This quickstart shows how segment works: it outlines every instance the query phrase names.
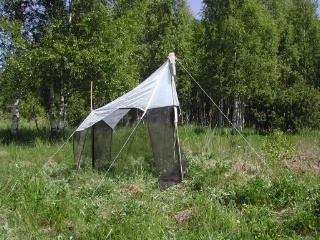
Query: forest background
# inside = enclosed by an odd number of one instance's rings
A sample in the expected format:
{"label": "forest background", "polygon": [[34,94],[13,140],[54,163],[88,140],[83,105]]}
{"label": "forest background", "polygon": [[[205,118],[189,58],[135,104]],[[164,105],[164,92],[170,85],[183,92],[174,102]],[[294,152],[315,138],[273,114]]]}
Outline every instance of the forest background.
{"label": "forest background", "polygon": [[[61,135],[66,127],[78,125],[90,111],[90,83],[93,83],[93,108],[99,107],[128,91],[148,76],[166,60],[169,52],[175,52],[181,64],[177,64],[178,75],[176,79],[181,106],[182,122],[225,127],[230,120],[235,128],[253,127],[260,133],[266,133],[275,129],[293,132],[303,128],[320,128],[320,23],[316,12],[318,5],[316,0],[204,0],[200,18],[195,18],[186,0],[127,0],[1,0],[0,5],[1,18],[0,25],[0,102],[2,119],[12,119],[11,134],[17,134],[20,118],[35,122],[37,128],[39,119],[47,119],[51,136]],[[188,70],[205,91],[207,95],[200,89],[184,68]]]}

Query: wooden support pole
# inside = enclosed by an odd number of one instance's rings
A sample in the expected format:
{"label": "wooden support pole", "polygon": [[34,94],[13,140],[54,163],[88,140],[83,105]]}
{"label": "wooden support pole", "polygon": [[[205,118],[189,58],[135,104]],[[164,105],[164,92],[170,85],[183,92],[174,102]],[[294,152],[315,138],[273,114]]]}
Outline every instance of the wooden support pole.
{"label": "wooden support pole", "polygon": [[[95,154],[94,143],[95,145],[94,138],[94,126],[95,125],[91,126],[91,146],[92,162],[92,167],[94,170],[95,166]],[[90,86],[90,110],[92,113],[93,109],[93,81],[91,81]]]}
{"label": "wooden support pole", "polygon": [[174,108],[175,119],[174,123],[175,131],[176,143],[178,158],[179,165],[180,169],[181,181],[183,181],[184,174],[183,173],[183,165],[181,153],[179,137],[178,130],[178,119],[177,121],[178,115],[177,108],[175,105]]}
{"label": "wooden support pole", "polygon": [[90,110],[92,113],[93,107],[93,81],[91,81],[90,92]]}

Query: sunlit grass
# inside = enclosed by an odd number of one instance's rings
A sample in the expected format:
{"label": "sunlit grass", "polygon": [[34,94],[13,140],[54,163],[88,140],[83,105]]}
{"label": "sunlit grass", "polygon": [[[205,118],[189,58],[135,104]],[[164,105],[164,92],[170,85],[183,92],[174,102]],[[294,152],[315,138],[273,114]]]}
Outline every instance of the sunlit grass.
{"label": "sunlit grass", "polygon": [[242,136],[230,134],[229,129],[224,129],[190,126],[180,126],[179,133],[184,154],[188,157],[190,167],[187,175],[182,183],[165,191],[159,190],[146,133],[138,133],[121,155],[115,165],[108,173],[95,171],[88,167],[75,170],[71,140],[55,155],[56,151],[64,143],[63,139],[52,142],[48,140],[48,129],[44,125],[41,132],[24,122],[21,128],[21,140],[8,138],[8,124],[1,123],[0,167],[0,239],[190,239],[316,239],[320,237],[320,171],[319,167],[320,145],[320,133],[316,131],[303,131],[295,135],[276,134],[271,136],[259,136],[251,130],[242,131]]}

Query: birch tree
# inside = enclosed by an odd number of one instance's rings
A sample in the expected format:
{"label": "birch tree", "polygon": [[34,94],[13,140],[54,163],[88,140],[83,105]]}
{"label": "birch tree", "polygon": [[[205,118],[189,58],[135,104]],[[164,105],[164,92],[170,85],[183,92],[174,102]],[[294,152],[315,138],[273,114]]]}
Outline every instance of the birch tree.
{"label": "birch tree", "polygon": [[[175,52],[176,56],[187,66],[194,66],[195,55],[192,47],[194,36],[194,19],[187,4],[187,0],[157,0],[155,1],[145,1],[146,5],[140,10],[142,17],[141,21],[143,24],[141,29],[141,33],[138,37],[138,46],[136,54],[139,56],[139,71],[141,74],[141,79],[144,79],[160,65],[170,52]],[[192,100],[191,87],[191,83],[190,78],[178,63],[177,68],[178,73],[176,79],[177,88],[181,99],[181,104],[186,111],[182,113],[185,120],[190,119],[190,109]]]}
{"label": "birch tree", "polygon": [[[40,27],[42,23],[41,17],[42,11],[37,2],[38,1],[26,0],[17,0],[11,1],[7,0],[3,0],[0,5],[1,19],[1,47],[3,76],[4,76],[2,87],[3,95],[8,96],[4,99],[13,99],[12,116],[11,133],[15,135],[18,131],[20,115],[20,108],[21,98],[31,98],[33,99],[38,97],[33,94],[29,94],[29,92],[33,93],[36,88],[37,80],[33,74],[31,64],[30,51],[32,44],[38,41],[39,37],[42,33]],[[6,105],[6,100],[2,103]]]}
{"label": "birch tree", "polygon": [[129,10],[124,15],[114,12],[110,4],[103,1],[82,1],[75,0],[71,1],[58,2],[56,6],[52,4],[48,6],[49,23],[46,29],[46,36],[36,45],[35,56],[38,60],[37,71],[43,82],[46,102],[45,106],[49,106],[51,137],[62,134],[66,125],[67,117],[67,108],[71,105],[71,112],[74,118],[72,123],[76,123],[88,113],[90,105],[90,84],[92,80],[94,87],[94,107],[98,107],[132,88],[137,81],[137,70],[134,56],[137,33],[137,26],[139,22],[134,18],[137,14],[136,10]]}
{"label": "birch tree", "polygon": [[320,32],[319,19],[316,14],[317,1],[309,0],[310,1],[297,0],[293,0],[291,7],[288,12],[288,21],[292,24],[293,34],[293,40],[297,47],[299,53],[297,65],[295,70],[298,72],[302,79],[306,81],[310,86],[316,86],[319,90],[319,69],[318,65],[320,62]]}
{"label": "birch tree", "polygon": [[[6,54],[6,59],[7,61],[2,64],[7,64],[8,68],[5,75],[8,76],[13,76],[13,72],[20,70],[19,65],[14,57],[21,57],[24,53],[24,43],[22,35],[23,31],[23,26],[25,19],[24,12],[27,5],[22,1],[15,1],[11,2],[7,1],[3,1],[1,5],[2,25],[6,27],[2,29],[1,39],[3,49]],[[19,101],[21,94],[21,90],[19,85],[21,84],[21,79],[13,78],[10,77],[11,81],[13,81],[14,85],[10,92],[11,93],[11,99],[13,99],[12,113],[11,134],[17,134],[19,125],[19,120],[20,116],[19,111]]]}
{"label": "birch tree", "polygon": [[276,25],[268,12],[258,1],[254,0],[242,1],[243,0],[217,1],[205,0],[204,21],[208,38],[206,44],[206,49],[207,55],[205,59],[207,64],[207,77],[210,81],[206,83],[210,88],[218,93],[222,99],[230,99],[226,102],[231,106],[223,109],[232,123],[232,131],[244,128],[245,119],[245,101],[253,95],[253,92],[271,85],[277,80],[276,56],[277,44],[277,36]]}
{"label": "birch tree", "polygon": [[[82,39],[78,39],[74,29],[82,20],[79,15],[85,15],[88,10],[85,6],[79,5],[78,1],[48,1],[43,3],[45,8],[45,15],[47,19],[47,26],[45,29],[46,34],[35,47],[33,58],[37,59],[35,70],[42,80],[44,88],[43,91],[46,92],[48,97],[45,97],[49,107],[50,133],[51,137],[59,136],[64,133],[67,117],[67,107],[72,88],[72,84],[75,83],[75,72],[77,55],[81,48]],[[84,9],[81,11],[81,6]]]}
{"label": "birch tree", "polygon": [[[22,37],[21,35],[25,18],[24,13],[26,7],[23,1],[15,1],[11,2],[7,1],[4,1],[1,6],[2,22],[6,22],[6,29],[3,29],[2,34],[2,43],[4,42],[6,43],[7,57],[11,56],[14,54],[18,56],[23,54],[23,46],[19,49],[18,40],[21,44]],[[14,96],[10,99],[13,99],[12,116],[11,130],[11,134],[17,134],[19,123],[20,114],[19,113],[19,105],[20,91],[19,86],[16,86],[14,90]],[[11,79],[19,85],[19,81],[22,79]]]}

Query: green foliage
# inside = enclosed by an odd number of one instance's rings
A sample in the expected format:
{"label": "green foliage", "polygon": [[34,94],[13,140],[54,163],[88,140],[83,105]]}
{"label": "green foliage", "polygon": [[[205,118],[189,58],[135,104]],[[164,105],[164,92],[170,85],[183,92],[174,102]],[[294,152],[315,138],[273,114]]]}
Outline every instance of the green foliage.
{"label": "green foliage", "polygon": [[[164,59],[166,59],[170,52],[174,52],[179,59],[180,57],[188,63],[192,63],[192,57],[193,27],[192,29],[193,18],[185,0],[181,0],[174,1],[168,0],[157,0],[152,2],[148,2],[145,8],[142,9],[144,14],[143,15],[141,30],[141,34],[138,38],[139,45],[137,55],[138,53],[139,67],[139,71],[144,79],[145,78],[162,64]],[[181,88],[187,88],[183,85],[186,81],[178,76],[178,79],[181,79],[182,83],[177,82],[177,85]],[[185,74],[181,71],[182,76]]]}
{"label": "green foliage", "polygon": [[314,128],[319,128],[319,118],[320,100],[318,91],[308,86],[303,82],[299,82],[288,88],[280,88],[272,92],[260,91],[249,101],[249,106],[248,108],[255,124],[256,129],[262,133],[271,132],[275,129],[280,129],[283,131],[287,131],[291,132],[296,131],[305,127]]}
{"label": "green foliage", "polygon": [[242,208],[244,206],[250,205],[268,207],[274,209],[282,209],[298,201],[302,200],[306,197],[307,193],[304,192],[303,187],[299,181],[297,176],[293,175],[289,172],[284,172],[288,174],[283,174],[283,176],[278,176],[273,180],[269,180],[264,177],[258,176],[249,180],[244,186],[238,185],[233,185],[226,187],[226,191],[223,195],[222,201],[225,204],[235,203],[238,207]]}
{"label": "green foliage", "polygon": [[309,189],[308,195],[305,197],[305,201],[300,205],[292,209],[284,214],[283,218],[285,221],[285,226],[288,230],[288,232],[295,232],[300,235],[303,235],[315,229],[314,226],[319,226],[319,191],[318,187],[314,187],[316,188]]}
{"label": "green foliage", "polygon": [[[188,123],[197,122],[224,127],[228,122],[217,109],[216,104],[230,121],[237,111],[242,125],[246,124],[264,134],[277,129],[284,131],[295,131],[305,128],[319,128],[319,95],[320,29],[319,20],[316,14],[316,3],[312,0],[277,1],[241,0],[203,0],[203,18],[199,20],[193,18],[186,0],[125,1],[121,0],[103,1],[90,0],[86,1],[75,0],[71,1],[5,1],[1,2],[0,9],[2,16],[0,23],[1,52],[0,104],[3,114],[9,116],[13,100],[20,99],[20,117],[30,119],[36,114],[43,117],[54,110],[58,111],[62,97],[68,106],[67,119],[69,125],[77,125],[87,113],[90,106],[90,83],[93,82],[93,102],[94,108],[100,107],[131,89],[148,76],[166,59],[169,52],[175,52],[183,64],[201,85],[207,94],[203,94],[196,83],[192,81],[181,65],[177,64],[177,72],[176,82],[184,122]],[[50,108],[50,89],[52,85],[54,90],[54,108]],[[212,103],[208,96],[217,103]]]}
{"label": "green foliage", "polygon": [[[69,101],[68,112],[68,120],[69,118],[68,125],[71,126],[78,126],[88,114],[90,111],[90,105],[87,100],[83,96],[82,98],[83,93],[76,92],[70,97]],[[91,92],[87,91],[87,95],[91,94],[89,93]]]}
{"label": "green foliage", "polygon": [[289,159],[293,159],[296,155],[296,153],[294,147],[292,143],[282,132],[278,130],[279,131],[274,131],[271,135],[267,136],[265,140],[263,142],[263,149],[266,154],[266,160],[271,163],[276,163],[276,164],[281,161]]}

